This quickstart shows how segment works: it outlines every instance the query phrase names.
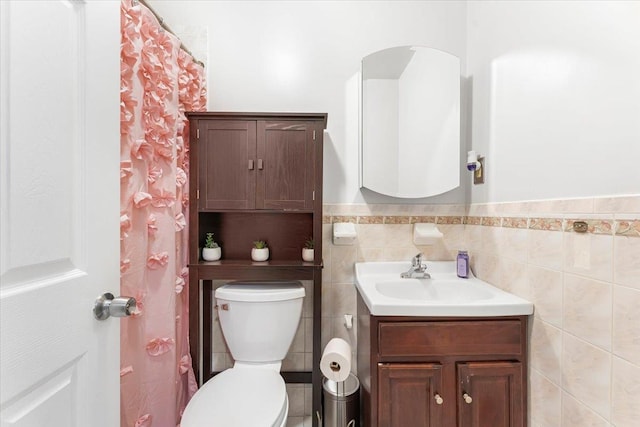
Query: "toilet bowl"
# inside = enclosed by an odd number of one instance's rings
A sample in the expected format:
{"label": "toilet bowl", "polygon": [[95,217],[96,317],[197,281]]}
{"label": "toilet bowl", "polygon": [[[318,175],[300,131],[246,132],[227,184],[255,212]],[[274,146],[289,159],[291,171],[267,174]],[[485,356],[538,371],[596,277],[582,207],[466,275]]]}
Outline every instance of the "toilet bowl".
{"label": "toilet bowl", "polygon": [[278,370],[245,365],[241,367],[236,364],[233,368],[225,370],[206,383],[193,397],[189,403],[182,418],[181,427],[210,426],[226,426],[281,427],[285,425],[288,412],[288,399],[285,388],[285,384]]}
{"label": "toilet bowl", "polygon": [[233,367],[222,372],[211,379],[198,390],[185,409],[181,422],[181,427],[229,426],[238,427],[284,427],[288,412],[288,400],[284,381],[280,374],[281,361],[286,356],[300,321],[304,289],[299,282],[233,282],[217,289],[215,294],[222,331],[235,363]]}

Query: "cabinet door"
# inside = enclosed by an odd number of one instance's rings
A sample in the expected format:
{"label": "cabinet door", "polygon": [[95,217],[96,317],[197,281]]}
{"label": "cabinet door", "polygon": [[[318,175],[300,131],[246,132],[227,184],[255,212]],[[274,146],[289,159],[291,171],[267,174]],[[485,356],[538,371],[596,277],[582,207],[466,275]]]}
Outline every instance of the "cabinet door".
{"label": "cabinet door", "polygon": [[257,140],[257,172],[256,207],[264,209],[313,209],[314,169],[314,140],[315,126],[313,122],[290,121],[258,121]]}
{"label": "cabinet door", "polygon": [[198,128],[200,135],[198,141],[199,175],[199,208],[204,210],[221,209],[251,209],[255,208],[256,167],[255,163],[256,155],[256,122],[249,120],[200,120]]}
{"label": "cabinet door", "polygon": [[524,427],[524,421],[523,378],[523,371],[522,364],[518,362],[473,362],[458,364],[458,411],[459,427]]}
{"label": "cabinet door", "polygon": [[442,365],[427,363],[421,364],[409,364],[391,363],[391,364],[378,364],[378,426],[383,427],[440,427],[442,423]]}

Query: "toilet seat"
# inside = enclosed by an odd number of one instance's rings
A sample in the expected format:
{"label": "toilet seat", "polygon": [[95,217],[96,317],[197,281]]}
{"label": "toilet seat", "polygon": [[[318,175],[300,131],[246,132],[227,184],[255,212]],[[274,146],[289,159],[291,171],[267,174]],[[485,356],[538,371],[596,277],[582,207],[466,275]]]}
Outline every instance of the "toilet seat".
{"label": "toilet seat", "polygon": [[288,401],[284,381],[278,371],[265,367],[244,365],[225,370],[203,385],[193,397],[187,406],[182,418],[181,427],[204,427],[219,426],[248,427],[279,427],[285,424],[288,411]]}

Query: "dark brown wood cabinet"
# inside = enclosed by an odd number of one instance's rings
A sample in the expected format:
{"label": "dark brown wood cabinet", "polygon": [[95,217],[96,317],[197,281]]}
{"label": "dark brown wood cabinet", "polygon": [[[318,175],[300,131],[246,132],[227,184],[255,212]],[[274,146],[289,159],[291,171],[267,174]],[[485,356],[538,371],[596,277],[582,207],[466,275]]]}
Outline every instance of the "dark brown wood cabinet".
{"label": "dark brown wood cabinet", "polygon": [[437,427],[442,425],[442,406],[443,400],[440,394],[443,386],[442,379],[442,365],[430,363],[414,364],[392,363],[380,363],[378,367],[378,381],[379,385],[378,398],[379,425],[398,427],[409,426],[422,426]]}
{"label": "dark brown wood cabinet", "polygon": [[526,427],[527,316],[514,316],[491,318],[453,318],[372,316],[362,298],[358,295],[358,375],[361,381],[361,407],[364,427]]}
{"label": "dark brown wood cabinet", "polygon": [[[187,114],[190,124],[190,211],[189,215],[190,341],[194,369],[200,385],[217,373],[212,371],[212,304],[213,280],[313,280],[313,345],[312,370],[308,372],[281,372],[286,381],[292,383],[313,383],[313,412],[320,411],[321,391],[320,356],[322,257],[322,180],[323,132],[326,127],[327,115],[310,113],[251,113],[191,112]],[[207,263],[199,257],[207,232],[213,232],[215,240],[222,247],[222,260]],[[253,263],[250,258],[252,243],[257,240],[267,241],[270,251],[269,261]],[[314,262],[304,262],[301,257],[302,246],[309,237],[315,240]],[[314,427],[318,418],[313,416]]]}
{"label": "dark brown wood cabinet", "polygon": [[227,120],[199,120],[196,132],[199,154],[199,185],[197,193],[199,209],[206,211],[215,210],[247,209],[312,210],[315,197],[315,143],[323,129],[322,124],[316,122],[273,118],[269,120],[249,119]]}
{"label": "dark brown wood cabinet", "polygon": [[462,396],[462,400],[458,404],[458,418],[460,427],[524,427],[526,415],[523,406],[523,364],[519,362],[506,362],[477,362],[461,363],[457,365],[458,383],[457,396]]}

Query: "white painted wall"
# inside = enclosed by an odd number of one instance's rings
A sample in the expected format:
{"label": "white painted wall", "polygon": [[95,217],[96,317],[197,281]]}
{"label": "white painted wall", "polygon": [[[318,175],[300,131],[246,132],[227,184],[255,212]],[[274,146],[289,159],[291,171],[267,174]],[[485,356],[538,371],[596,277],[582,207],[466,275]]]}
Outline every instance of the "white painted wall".
{"label": "white painted wall", "polygon": [[467,70],[473,84],[472,125],[471,143],[474,150],[487,156],[486,185],[473,187],[471,202],[491,202],[640,193],[640,33],[640,2],[590,1],[547,2],[541,1],[520,1],[488,2],[473,1],[468,3],[468,21]]}
{"label": "white painted wall", "polygon": [[363,57],[375,51],[394,46],[419,45],[434,47],[464,58],[466,39],[466,3],[461,1],[231,1],[153,0],[149,3],[169,24],[207,27],[209,42],[207,64],[207,76],[209,84],[209,109],[223,111],[270,111],[325,112],[329,113],[328,136],[325,140],[324,199],[326,203],[385,203],[464,202],[464,187],[443,195],[427,199],[395,199],[358,188],[358,93],[360,62]]}

